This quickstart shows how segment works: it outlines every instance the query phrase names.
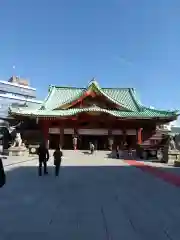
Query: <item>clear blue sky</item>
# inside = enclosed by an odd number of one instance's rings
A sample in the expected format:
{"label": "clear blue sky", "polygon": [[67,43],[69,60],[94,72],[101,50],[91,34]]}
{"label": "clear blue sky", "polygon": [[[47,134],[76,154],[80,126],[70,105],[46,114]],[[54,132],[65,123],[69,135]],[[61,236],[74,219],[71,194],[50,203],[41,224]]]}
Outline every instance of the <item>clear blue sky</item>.
{"label": "clear blue sky", "polygon": [[[38,98],[44,98],[47,93],[47,89],[49,84],[76,86],[85,86],[94,76],[102,87],[134,87],[141,98],[142,102],[148,106],[167,109],[180,109],[180,0],[174,0],[60,0],[3,0],[0,4],[0,79],[6,80],[13,74],[19,75],[30,79],[32,86],[38,88]],[[15,64],[16,69],[12,70]]]}

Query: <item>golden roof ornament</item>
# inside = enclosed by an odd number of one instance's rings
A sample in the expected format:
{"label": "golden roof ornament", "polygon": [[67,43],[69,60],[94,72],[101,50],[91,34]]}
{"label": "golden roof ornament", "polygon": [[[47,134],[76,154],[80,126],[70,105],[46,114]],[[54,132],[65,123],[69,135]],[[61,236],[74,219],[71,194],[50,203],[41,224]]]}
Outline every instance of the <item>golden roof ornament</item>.
{"label": "golden roof ornament", "polygon": [[89,82],[88,87],[92,85],[93,84],[98,85],[98,84],[95,78],[93,76],[93,79]]}

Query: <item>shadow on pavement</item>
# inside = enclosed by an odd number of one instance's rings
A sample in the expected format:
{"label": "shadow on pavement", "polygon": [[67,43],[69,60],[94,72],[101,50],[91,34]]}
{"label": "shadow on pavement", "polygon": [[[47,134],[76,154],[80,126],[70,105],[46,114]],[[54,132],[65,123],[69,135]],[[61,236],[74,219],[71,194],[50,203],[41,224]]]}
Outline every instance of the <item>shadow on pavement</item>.
{"label": "shadow on pavement", "polygon": [[[167,224],[171,224],[168,230],[176,240],[173,223],[178,223],[180,216],[180,191],[172,185],[166,183],[159,178],[143,172],[133,166],[121,166],[65,166],[61,167],[59,178],[54,176],[54,167],[48,166],[49,175],[38,177],[38,168],[31,166],[23,166],[15,167],[6,172],[7,176],[7,184],[0,191],[0,236],[11,240],[14,239],[55,239],[95,239],[99,240],[110,239],[166,239],[164,230]],[[173,196],[173,205],[170,205]],[[149,227],[154,230],[150,232]],[[161,226],[160,230],[158,226]]]}
{"label": "shadow on pavement", "polygon": [[86,155],[93,155],[89,152],[91,151],[83,151],[82,153]]}

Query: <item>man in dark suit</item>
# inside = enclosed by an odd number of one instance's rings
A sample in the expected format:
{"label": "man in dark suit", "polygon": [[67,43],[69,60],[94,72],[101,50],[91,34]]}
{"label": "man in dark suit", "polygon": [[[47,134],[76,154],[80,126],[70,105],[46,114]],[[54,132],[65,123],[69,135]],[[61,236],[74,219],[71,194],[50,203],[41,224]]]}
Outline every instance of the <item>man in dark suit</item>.
{"label": "man in dark suit", "polygon": [[49,159],[49,152],[45,144],[43,142],[38,149],[37,153],[39,157],[39,169],[38,167],[39,176],[42,176],[42,164],[44,167],[44,175],[47,175],[48,174],[47,167],[47,162]]}
{"label": "man in dark suit", "polygon": [[55,172],[55,176],[58,176],[59,174],[60,167],[62,159],[63,154],[61,150],[60,151],[60,147],[57,147],[56,150],[55,150],[53,155],[54,157]]}

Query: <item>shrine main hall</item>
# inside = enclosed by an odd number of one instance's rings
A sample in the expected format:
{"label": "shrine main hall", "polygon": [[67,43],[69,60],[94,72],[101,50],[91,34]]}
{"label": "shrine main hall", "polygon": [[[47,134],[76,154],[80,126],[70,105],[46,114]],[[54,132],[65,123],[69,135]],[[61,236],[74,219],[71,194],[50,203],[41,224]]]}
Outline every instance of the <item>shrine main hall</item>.
{"label": "shrine main hall", "polygon": [[178,113],[175,111],[160,110],[154,109],[144,106],[136,95],[134,88],[102,88],[94,79],[84,88],[72,87],[50,86],[48,94],[44,101],[41,105],[37,105],[16,107],[10,107],[10,115],[19,120],[28,123],[27,125],[33,122],[36,130],[41,131],[44,140],[49,144],[49,148],[53,149],[60,145],[64,149],[73,149],[74,139],[76,139],[76,149],[89,149],[89,143],[92,142],[96,145],[97,149],[102,150],[108,149],[111,144],[120,145],[125,142],[133,148],[136,148],[137,144],[141,144],[152,136],[156,130],[156,126],[168,123],[177,119]]}

